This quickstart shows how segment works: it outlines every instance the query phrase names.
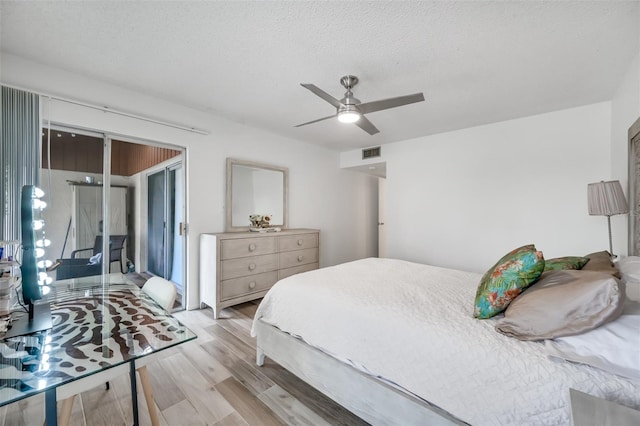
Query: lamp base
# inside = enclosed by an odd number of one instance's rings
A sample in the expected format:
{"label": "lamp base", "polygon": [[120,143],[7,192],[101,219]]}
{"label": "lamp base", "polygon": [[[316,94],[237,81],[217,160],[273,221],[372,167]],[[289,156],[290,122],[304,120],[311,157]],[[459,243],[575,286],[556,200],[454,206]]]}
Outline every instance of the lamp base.
{"label": "lamp base", "polygon": [[611,261],[614,261],[615,257],[616,259],[617,257],[618,256],[613,253],[612,244],[611,221],[610,220],[611,216],[607,214],[608,232],[609,244],[610,248],[609,253],[610,253]]}

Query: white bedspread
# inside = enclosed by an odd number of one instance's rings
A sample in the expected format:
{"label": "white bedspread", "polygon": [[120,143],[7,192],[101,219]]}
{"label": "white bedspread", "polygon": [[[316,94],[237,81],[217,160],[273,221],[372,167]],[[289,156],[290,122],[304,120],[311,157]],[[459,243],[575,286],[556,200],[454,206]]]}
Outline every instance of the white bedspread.
{"label": "white bedspread", "polygon": [[260,319],[304,340],[309,344],[322,350],[371,374],[388,380],[474,425],[521,424],[565,425],[570,424],[569,387],[640,409],[640,382],[636,382],[587,366],[549,360],[541,343],[519,341],[494,332],[494,319],[478,320],[473,318],[473,302],[480,275],[397,260],[370,258],[293,276],[279,281],[268,293],[258,308],[254,321]]}

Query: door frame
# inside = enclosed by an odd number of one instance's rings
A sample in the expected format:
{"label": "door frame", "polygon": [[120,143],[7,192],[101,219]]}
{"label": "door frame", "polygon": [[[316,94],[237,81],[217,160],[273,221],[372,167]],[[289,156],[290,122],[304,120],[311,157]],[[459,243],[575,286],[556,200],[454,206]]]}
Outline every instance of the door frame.
{"label": "door frame", "polygon": [[378,242],[378,257],[383,258],[387,257],[387,238],[385,221],[386,223],[386,188],[387,182],[385,177],[378,177],[378,215],[377,220]]}

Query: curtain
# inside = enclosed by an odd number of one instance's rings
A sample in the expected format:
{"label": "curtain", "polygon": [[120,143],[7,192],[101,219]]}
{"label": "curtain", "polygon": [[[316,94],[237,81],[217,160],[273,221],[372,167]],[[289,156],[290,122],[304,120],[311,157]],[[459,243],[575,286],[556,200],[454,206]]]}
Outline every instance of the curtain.
{"label": "curtain", "polygon": [[39,170],[41,166],[40,145],[41,147],[40,104],[39,95],[2,86],[1,90],[0,135],[0,240],[20,240],[20,201],[22,186],[27,185],[39,185]]}

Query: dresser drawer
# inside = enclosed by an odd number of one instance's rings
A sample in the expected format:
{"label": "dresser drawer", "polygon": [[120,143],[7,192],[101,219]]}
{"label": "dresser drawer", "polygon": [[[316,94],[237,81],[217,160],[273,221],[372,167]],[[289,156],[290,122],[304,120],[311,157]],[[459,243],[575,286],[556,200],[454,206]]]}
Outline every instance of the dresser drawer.
{"label": "dresser drawer", "polygon": [[276,251],[276,237],[263,237],[261,238],[245,238],[224,240],[220,241],[220,259],[222,260],[243,257],[275,253]]}
{"label": "dresser drawer", "polygon": [[319,263],[312,263],[310,264],[302,265],[284,269],[280,269],[278,272],[278,280],[300,273],[309,271],[314,270],[319,268]]}
{"label": "dresser drawer", "polygon": [[278,272],[276,271],[243,277],[221,281],[221,301],[257,292],[268,290],[278,280]]}
{"label": "dresser drawer", "polygon": [[310,233],[308,234],[304,234],[284,236],[279,237],[278,246],[279,244],[279,252],[288,251],[318,247],[318,233]]}
{"label": "dresser drawer", "polygon": [[279,267],[280,269],[312,263],[318,262],[318,248],[309,248],[311,249],[300,250],[281,253],[279,255]]}
{"label": "dresser drawer", "polygon": [[270,254],[272,255],[256,256],[220,261],[220,279],[225,280],[244,276],[260,274],[266,272],[275,271],[277,268],[277,254]]}

